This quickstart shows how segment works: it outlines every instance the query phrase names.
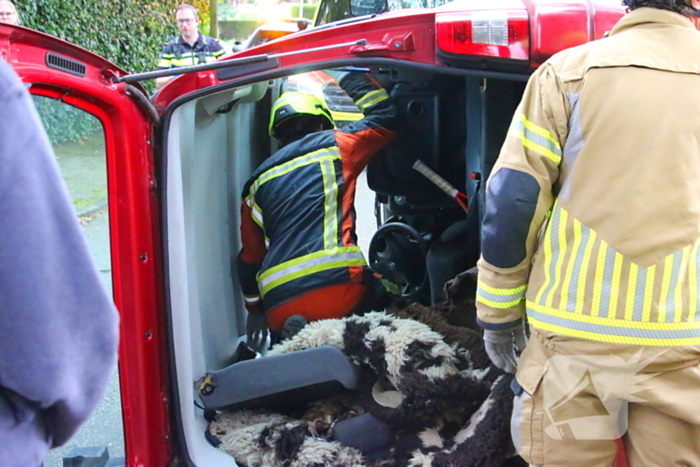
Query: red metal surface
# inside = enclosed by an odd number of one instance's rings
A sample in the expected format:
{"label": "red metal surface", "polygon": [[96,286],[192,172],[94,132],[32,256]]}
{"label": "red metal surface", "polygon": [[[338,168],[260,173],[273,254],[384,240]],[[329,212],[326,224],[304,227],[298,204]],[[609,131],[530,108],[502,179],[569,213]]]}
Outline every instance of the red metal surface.
{"label": "red metal surface", "polygon": [[[553,54],[568,48],[601,38],[625,12],[619,0],[522,0],[527,8],[530,18],[531,66],[537,67]],[[601,12],[598,19],[598,12]]]}
{"label": "red metal surface", "polygon": [[[351,46],[283,57],[279,59],[280,67],[309,66],[331,60],[339,60],[345,58],[372,57],[385,57],[426,64],[440,65],[435,56],[435,37],[434,10],[415,10],[413,14],[391,15],[384,15],[372,20],[298,33],[235,54],[224,59],[247,57],[266,53],[271,54],[327,46],[364,39],[368,41],[367,46]],[[162,111],[176,98],[210,85],[219,84],[215,70],[193,74],[184,75],[164,87],[158,95],[155,102],[157,108]]]}
{"label": "red metal surface", "polygon": [[[172,448],[169,437],[166,331],[162,317],[162,285],[158,283],[160,264],[160,248],[158,206],[150,186],[154,180],[152,168],[152,129],[145,116],[128,96],[124,85],[110,85],[105,76],[123,72],[98,56],[59,40],[27,29],[0,25],[0,53],[15,69],[25,83],[31,83],[31,93],[57,98],[97,116],[104,126],[107,157],[110,225],[114,299],[121,316],[120,359],[119,363],[127,462],[128,466],[165,466],[170,461]],[[45,55],[47,50],[82,61],[87,65],[87,77],[79,77],[45,66]]]}

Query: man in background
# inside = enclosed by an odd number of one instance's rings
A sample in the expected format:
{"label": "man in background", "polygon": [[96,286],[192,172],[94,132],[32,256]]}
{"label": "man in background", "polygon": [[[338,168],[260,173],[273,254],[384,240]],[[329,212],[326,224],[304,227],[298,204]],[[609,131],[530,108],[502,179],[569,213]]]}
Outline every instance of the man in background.
{"label": "man in background", "polygon": [[40,465],[48,449],[65,444],[92,413],[103,396],[117,359],[118,333],[118,316],[94,265],[47,137],[25,87],[7,63],[0,59],[0,115],[4,116],[0,130],[0,464],[4,467],[36,467]]}
{"label": "man in background", "polygon": [[[181,4],[176,9],[176,20],[180,35],[166,44],[161,53],[157,69],[161,70],[201,64],[215,61],[224,55],[225,51],[218,41],[208,36],[203,35],[198,29],[199,20],[197,10],[189,4]],[[156,78],[156,87],[160,89],[175,78],[175,76]]]}

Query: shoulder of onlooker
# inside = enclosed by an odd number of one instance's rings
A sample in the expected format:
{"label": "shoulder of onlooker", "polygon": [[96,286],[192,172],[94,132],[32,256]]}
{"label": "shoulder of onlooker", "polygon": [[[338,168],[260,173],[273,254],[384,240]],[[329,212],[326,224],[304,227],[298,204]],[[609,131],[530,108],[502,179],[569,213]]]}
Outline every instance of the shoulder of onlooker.
{"label": "shoulder of onlooker", "polygon": [[14,93],[20,92],[24,89],[22,83],[16,73],[6,61],[0,59],[0,99],[6,99],[11,92]]}
{"label": "shoulder of onlooker", "polygon": [[209,48],[216,50],[223,49],[223,47],[218,40],[210,36],[205,36],[205,41]]}

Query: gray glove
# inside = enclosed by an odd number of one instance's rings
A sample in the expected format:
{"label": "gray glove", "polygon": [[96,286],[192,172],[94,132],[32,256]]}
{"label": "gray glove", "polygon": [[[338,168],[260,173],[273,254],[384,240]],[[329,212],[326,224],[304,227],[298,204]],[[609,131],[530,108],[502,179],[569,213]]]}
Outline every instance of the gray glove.
{"label": "gray glove", "polygon": [[247,339],[246,344],[257,352],[261,352],[265,349],[268,333],[268,329],[264,314],[248,314],[246,325]]}
{"label": "gray glove", "polygon": [[515,350],[522,352],[525,348],[527,343],[523,324],[519,323],[513,327],[501,330],[484,330],[483,338],[485,343],[485,348],[488,355],[493,364],[499,368],[509,373],[515,373],[517,368],[517,360]]}

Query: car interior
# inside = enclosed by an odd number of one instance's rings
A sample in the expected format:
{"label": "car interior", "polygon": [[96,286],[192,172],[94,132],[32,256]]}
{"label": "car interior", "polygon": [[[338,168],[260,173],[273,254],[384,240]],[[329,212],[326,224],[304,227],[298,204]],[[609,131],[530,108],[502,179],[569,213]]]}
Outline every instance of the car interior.
{"label": "car interior", "polygon": [[[357,371],[338,349],[323,347],[291,354],[259,358],[230,365],[245,330],[246,313],[233,262],[240,248],[240,208],[242,187],[256,168],[279,148],[267,131],[272,103],[295,81],[293,77],[313,70],[273,71],[253,81],[230,82],[179,100],[164,120],[164,155],[162,162],[164,193],[165,257],[176,414],[191,464],[205,466],[236,466],[234,458],[215,448],[206,438],[206,409],[269,407],[299,404],[345,389],[354,389]],[[367,169],[367,184],[376,194],[375,213],[361,212],[357,215],[374,215],[379,228],[370,243],[368,262],[384,262],[396,271],[404,297],[428,305],[440,300],[443,283],[476,264],[479,254],[479,226],[483,208],[483,185],[493,165],[523,91],[526,79],[494,79],[455,70],[376,59],[344,65],[365,69],[385,85],[398,107],[400,131],[396,141],[375,156]],[[381,457],[389,435],[377,420],[354,420],[337,430],[336,436],[370,456]],[[418,159],[468,197],[468,213],[412,166]],[[194,384],[206,374],[216,380],[215,391],[197,391]],[[333,112],[332,99],[322,96]]]}

